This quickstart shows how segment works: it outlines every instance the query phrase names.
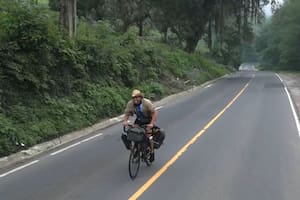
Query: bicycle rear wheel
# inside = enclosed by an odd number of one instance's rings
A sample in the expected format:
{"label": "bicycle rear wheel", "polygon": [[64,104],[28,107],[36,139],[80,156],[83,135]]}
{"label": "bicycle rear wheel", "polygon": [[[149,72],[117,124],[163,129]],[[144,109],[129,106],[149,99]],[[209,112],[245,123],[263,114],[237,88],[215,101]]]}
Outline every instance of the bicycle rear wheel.
{"label": "bicycle rear wheel", "polygon": [[137,175],[139,170],[140,164],[140,154],[139,150],[136,145],[134,145],[131,150],[131,152],[129,158],[129,175],[131,178],[132,179],[136,178]]}

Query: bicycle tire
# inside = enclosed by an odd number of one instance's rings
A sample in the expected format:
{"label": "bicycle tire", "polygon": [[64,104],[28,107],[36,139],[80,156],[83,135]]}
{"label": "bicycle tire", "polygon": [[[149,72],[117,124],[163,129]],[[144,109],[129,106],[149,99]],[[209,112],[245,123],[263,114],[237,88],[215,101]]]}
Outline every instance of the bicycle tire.
{"label": "bicycle tire", "polygon": [[138,174],[140,165],[140,152],[138,151],[140,151],[134,144],[134,146],[131,150],[129,158],[129,163],[128,167],[129,171],[129,175],[131,179],[135,179]]}

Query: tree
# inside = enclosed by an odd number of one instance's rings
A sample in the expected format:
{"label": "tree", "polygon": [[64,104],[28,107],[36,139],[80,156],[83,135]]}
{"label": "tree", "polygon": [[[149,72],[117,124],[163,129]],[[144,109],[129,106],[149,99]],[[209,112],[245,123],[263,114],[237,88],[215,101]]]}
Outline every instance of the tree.
{"label": "tree", "polygon": [[249,39],[241,37],[246,35],[251,25],[250,20],[254,21],[258,21],[258,17],[262,12],[262,7],[267,3],[274,0],[238,0],[234,1],[230,0],[153,0],[153,4],[156,8],[161,10],[165,19],[169,22],[169,27],[177,34],[179,38],[183,38],[185,42],[185,50],[188,52],[194,52],[199,41],[207,31],[209,34],[208,45],[212,48],[212,33],[217,36],[220,48],[222,46],[224,29],[227,19],[231,20],[232,16],[236,18],[236,26],[241,39]]}
{"label": "tree", "polygon": [[260,32],[258,37],[257,48],[261,54],[262,62],[264,65],[264,67],[273,68],[287,69],[292,70],[300,70],[300,59],[299,55],[300,47],[300,15],[298,11],[300,8],[300,2],[296,0],[289,0],[284,3],[282,7],[277,8],[269,24],[266,24]]}
{"label": "tree", "polygon": [[69,37],[74,37],[76,34],[76,26],[77,8],[77,0],[61,0],[60,5],[60,23],[63,28],[67,31]]}
{"label": "tree", "polygon": [[[253,52],[254,48],[253,44],[255,40],[254,32],[253,28],[256,24],[261,22],[264,17],[264,13],[262,9],[263,6],[270,2],[269,0],[238,0],[234,1],[230,0],[217,0],[214,8],[210,16],[209,24],[207,28],[207,35],[206,40],[213,56],[218,58],[218,60],[225,64],[233,64],[237,66],[245,59],[253,58],[255,60],[256,54]],[[276,3],[275,0],[271,2]]]}

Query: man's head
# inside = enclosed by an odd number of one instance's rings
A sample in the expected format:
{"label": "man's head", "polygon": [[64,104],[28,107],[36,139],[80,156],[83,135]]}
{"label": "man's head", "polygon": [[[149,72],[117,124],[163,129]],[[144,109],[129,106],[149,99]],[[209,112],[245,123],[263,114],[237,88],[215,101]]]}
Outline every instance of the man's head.
{"label": "man's head", "polygon": [[133,89],[132,95],[133,103],[136,105],[140,104],[142,99],[144,96],[145,95],[138,90],[136,88],[134,91]]}

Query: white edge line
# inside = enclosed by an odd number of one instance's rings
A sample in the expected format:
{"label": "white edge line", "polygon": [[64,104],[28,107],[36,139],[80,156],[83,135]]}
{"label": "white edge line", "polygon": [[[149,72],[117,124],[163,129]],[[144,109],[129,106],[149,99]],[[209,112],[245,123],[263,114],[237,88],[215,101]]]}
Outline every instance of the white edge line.
{"label": "white edge line", "polygon": [[36,160],[34,161],[19,167],[7,172],[8,173],[1,174],[0,177],[1,178],[13,173],[20,170],[32,165],[38,163],[39,161],[40,160]]}
{"label": "white edge line", "polygon": [[204,87],[205,89],[211,87],[213,85],[211,84],[208,85]]}
{"label": "white edge line", "polygon": [[294,107],[294,105],[291,98],[290,94],[286,87],[284,87],[285,90],[287,94],[289,101],[292,111],[295,121],[298,133],[299,138],[300,136],[300,126],[298,117],[296,113],[296,111]]}
{"label": "white edge line", "polygon": [[76,143],[64,148],[50,154],[52,156],[60,153],[74,147],[82,143],[83,142],[78,142]]}
{"label": "white edge line", "polygon": [[283,84],[283,81],[281,77],[280,77],[278,73],[276,73],[276,75]]}
{"label": "white edge line", "polygon": [[[82,143],[86,142],[102,135],[104,134],[100,133],[98,134],[93,136],[85,139],[85,140],[82,141],[69,146],[53,153],[51,153],[52,156],[62,152],[66,150],[76,146]],[[35,160],[35,161],[29,163],[14,169],[5,173],[0,175],[0,178],[4,177],[15,172],[20,170],[37,163],[38,161],[39,163],[39,160]]]}
{"label": "white edge line", "polygon": [[290,94],[287,88],[284,84],[283,80],[282,79],[277,72],[276,75],[283,84],[284,86],[284,88],[288,97],[289,101],[292,111],[296,125],[298,133],[299,138],[300,136],[300,126],[299,121],[294,105]]}
{"label": "white edge line", "polygon": [[83,143],[91,140],[95,138],[103,135],[104,134],[100,133],[96,135],[85,139],[81,141]]}
{"label": "white edge line", "polygon": [[76,146],[80,144],[91,140],[96,138],[97,137],[104,135],[102,134],[104,133],[100,133],[98,134],[93,136],[85,139],[81,141],[76,143],[64,148],[50,154],[52,156],[56,155],[60,153]]}

